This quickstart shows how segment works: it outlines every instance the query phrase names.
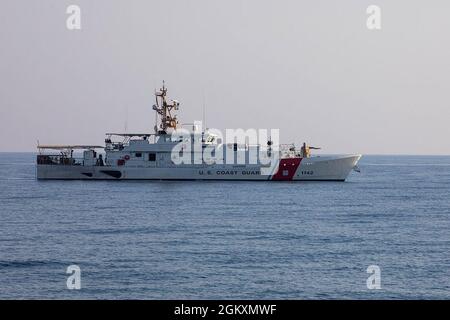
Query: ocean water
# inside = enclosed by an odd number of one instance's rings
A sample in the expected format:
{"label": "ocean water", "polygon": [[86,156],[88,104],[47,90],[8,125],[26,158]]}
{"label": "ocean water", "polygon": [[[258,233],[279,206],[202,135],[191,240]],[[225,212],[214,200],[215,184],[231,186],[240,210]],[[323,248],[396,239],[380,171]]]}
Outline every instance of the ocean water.
{"label": "ocean water", "polygon": [[[352,173],[347,182],[222,182],[52,181],[35,181],[34,154],[0,153],[0,298],[89,299],[395,299],[450,299],[450,157],[426,156],[366,156],[360,161],[361,173]],[[81,290],[68,290],[66,284],[68,266],[74,264],[81,268]],[[366,280],[371,275],[366,272],[369,265],[378,265],[381,271],[381,289],[367,289]]]}

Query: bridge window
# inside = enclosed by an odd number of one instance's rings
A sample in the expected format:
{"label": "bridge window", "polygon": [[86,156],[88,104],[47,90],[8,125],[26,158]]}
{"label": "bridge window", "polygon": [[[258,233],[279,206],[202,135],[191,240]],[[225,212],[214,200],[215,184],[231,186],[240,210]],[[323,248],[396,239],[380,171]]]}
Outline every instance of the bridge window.
{"label": "bridge window", "polygon": [[154,153],[149,153],[148,156],[148,160],[151,161],[156,161],[156,154]]}
{"label": "bridge window", "polygon": [[135,152],[135,157],[142,157],[142,153],[138,152],[136,154]]}

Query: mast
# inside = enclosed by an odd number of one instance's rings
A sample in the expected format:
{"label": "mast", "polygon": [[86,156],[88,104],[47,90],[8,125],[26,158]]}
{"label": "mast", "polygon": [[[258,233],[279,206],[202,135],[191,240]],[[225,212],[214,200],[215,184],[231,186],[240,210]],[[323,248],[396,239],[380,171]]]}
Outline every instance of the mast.
{"label": "mast", "polygon": [[166,134],[168,128],[176,129],[178,122],[176,114],[172,114],[172,111],[177,111],[179,108],[179,102],[175,100],[168,101],[167,96],[167,88],[165,87],[165,83],[163,80],[163,85],[159,91],[155,92],[156,105],[153,105],[153,110],[155,110],[157,115],[160,115],[159,131],[157,123],[155,123],[155,133],[162,134]]}

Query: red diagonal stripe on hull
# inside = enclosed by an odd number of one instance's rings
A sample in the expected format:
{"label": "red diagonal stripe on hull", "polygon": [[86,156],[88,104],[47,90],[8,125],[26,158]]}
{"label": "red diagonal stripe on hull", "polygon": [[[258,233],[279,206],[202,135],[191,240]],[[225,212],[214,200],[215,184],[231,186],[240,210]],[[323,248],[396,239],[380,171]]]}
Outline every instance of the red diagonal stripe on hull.
{"label": "red diagonal stripe on hull", "polygon": [[276,174],[272,176],[271,180],[285,181],[289,181],[292,180],[299,166],[302,159],[303,158],[284,158],[286,159],[281,159],[279,165],[278,170]]}

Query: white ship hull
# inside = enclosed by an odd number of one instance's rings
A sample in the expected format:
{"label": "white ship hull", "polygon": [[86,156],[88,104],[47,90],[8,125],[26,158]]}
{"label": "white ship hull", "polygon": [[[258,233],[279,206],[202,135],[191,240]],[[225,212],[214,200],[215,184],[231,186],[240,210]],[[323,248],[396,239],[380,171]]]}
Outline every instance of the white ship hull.
{"label": "white ship hull", "polygon": [[94,180],[220,180],[245,181],[345,181],[348,176],[359,160],[362,155],[344,155],[342,156],[318,156],[307,158],[289,158],[281,159],[272,174],[261,174],[261,167],[257,165],[193,165],[185,166],[179,165],[159,167],[106,166],[88,165],[59,165],[37,164],[37,179]]}

